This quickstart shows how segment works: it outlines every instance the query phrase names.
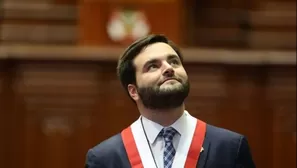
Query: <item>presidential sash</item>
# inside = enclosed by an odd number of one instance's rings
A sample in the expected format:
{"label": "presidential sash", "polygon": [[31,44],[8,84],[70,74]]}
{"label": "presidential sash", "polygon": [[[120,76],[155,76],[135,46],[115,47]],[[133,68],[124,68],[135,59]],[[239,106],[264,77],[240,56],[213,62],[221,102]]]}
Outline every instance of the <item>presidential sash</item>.
{"label": "presidential sash", "polygon": [[[124,146],[129,160],[132,168],[156,168],[148,146],[147,142],[145,141],[145,137],[142,130],[141,131],[141,126],[138,120],[130,126],[122,131],[121,134]],[[192,134],[185,138],[181,137],[180,141],[184,145],[179,149],[178,147],[176,154],[174,161],[172,167],[175,168],[179,167],[190,168],[196,168],[200,154],[203,150],[202,144],[203,144],[206,131],[206,123],[191,116],[188,116],[192,118],[189,118],[196,124],[192,124],[188,127],[193,130]],[[181,154],[186,152],[186,155]]]}

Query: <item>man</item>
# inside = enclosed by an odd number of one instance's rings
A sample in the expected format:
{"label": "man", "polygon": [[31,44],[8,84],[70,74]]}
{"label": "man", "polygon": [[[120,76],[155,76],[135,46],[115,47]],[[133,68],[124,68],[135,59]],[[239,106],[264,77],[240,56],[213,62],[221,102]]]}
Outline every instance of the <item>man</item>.
{"label": "man", "polygon": [[249,149],[248,142],[244,136],[231,131],[213,126],[195,118],[188,113],[185,109],[184,100],[188,95],[190,88],[187,74],[183,66],[183,58],[181,53],[177,47],[163,35],[150,35],[135,42],[130,46],[126,50],[119,60],[117,69],[118,75],[122,84],[130,98],[134,101],[141,115],[138,120],[118,134],[106,140],[88,151],[85,167],[90,168],[157,168],[234,168],[244,167],[245,168],[255,168]]}

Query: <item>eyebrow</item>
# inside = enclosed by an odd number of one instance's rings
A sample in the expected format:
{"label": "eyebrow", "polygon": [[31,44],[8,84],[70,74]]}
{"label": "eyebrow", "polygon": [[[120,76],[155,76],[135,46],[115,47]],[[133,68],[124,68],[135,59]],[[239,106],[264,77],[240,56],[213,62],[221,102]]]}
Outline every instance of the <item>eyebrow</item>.
{"label": "eyebrow", "polygon": [[[158,59],[152,59],[148,61],[144,64],[143,68],[144,67],[146,67],[150,64],[153,64],[158,62]],[[175,54],[171,54],[167,55],[167,60],[176,59],[176,58],[179,59],[179,56]]]}
{"label": "eyebrow", "polygon": [[144,67],[146,67],[151,64],[157,63],[159,61],[157,59],[153,59],[148,61],[144,64],[143,68]]}
{"label": "eyebrow", "polygon": [[174,54],[171,54],[167,56],[168,61],[169,59],[173,59],[178,58],[179,60],[179,56]]}

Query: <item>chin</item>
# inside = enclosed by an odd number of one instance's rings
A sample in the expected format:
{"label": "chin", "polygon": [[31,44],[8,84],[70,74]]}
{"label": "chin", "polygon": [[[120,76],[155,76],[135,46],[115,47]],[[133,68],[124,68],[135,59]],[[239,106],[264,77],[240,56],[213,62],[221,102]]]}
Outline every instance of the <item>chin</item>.
{"label": "chin", "polygon": [[183,86],[179,83],[175,83],[173,84],[166,84],[161,86],[160,89],[163,90],[173,90],[181,88]]}

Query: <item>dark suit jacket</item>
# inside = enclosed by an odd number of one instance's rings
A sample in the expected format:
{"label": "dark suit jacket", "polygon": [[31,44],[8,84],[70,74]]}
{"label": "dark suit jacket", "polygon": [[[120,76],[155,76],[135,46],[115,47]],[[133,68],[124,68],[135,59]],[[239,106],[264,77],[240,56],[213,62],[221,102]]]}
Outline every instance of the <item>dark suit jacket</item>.
{"label": "dark suit jacket", "polygon": [[[197,168],[256,168],[252,158],[247,140],[244,136],[231,131],[213,126],[208,124],[206,128],[206,133],[203,145],[204,151],[200,155],[197,166]],[[85,168],[131,168],[123,143],[121,136],[121,134],[118,134],[106,140],[89,150],[87,153]]]}

